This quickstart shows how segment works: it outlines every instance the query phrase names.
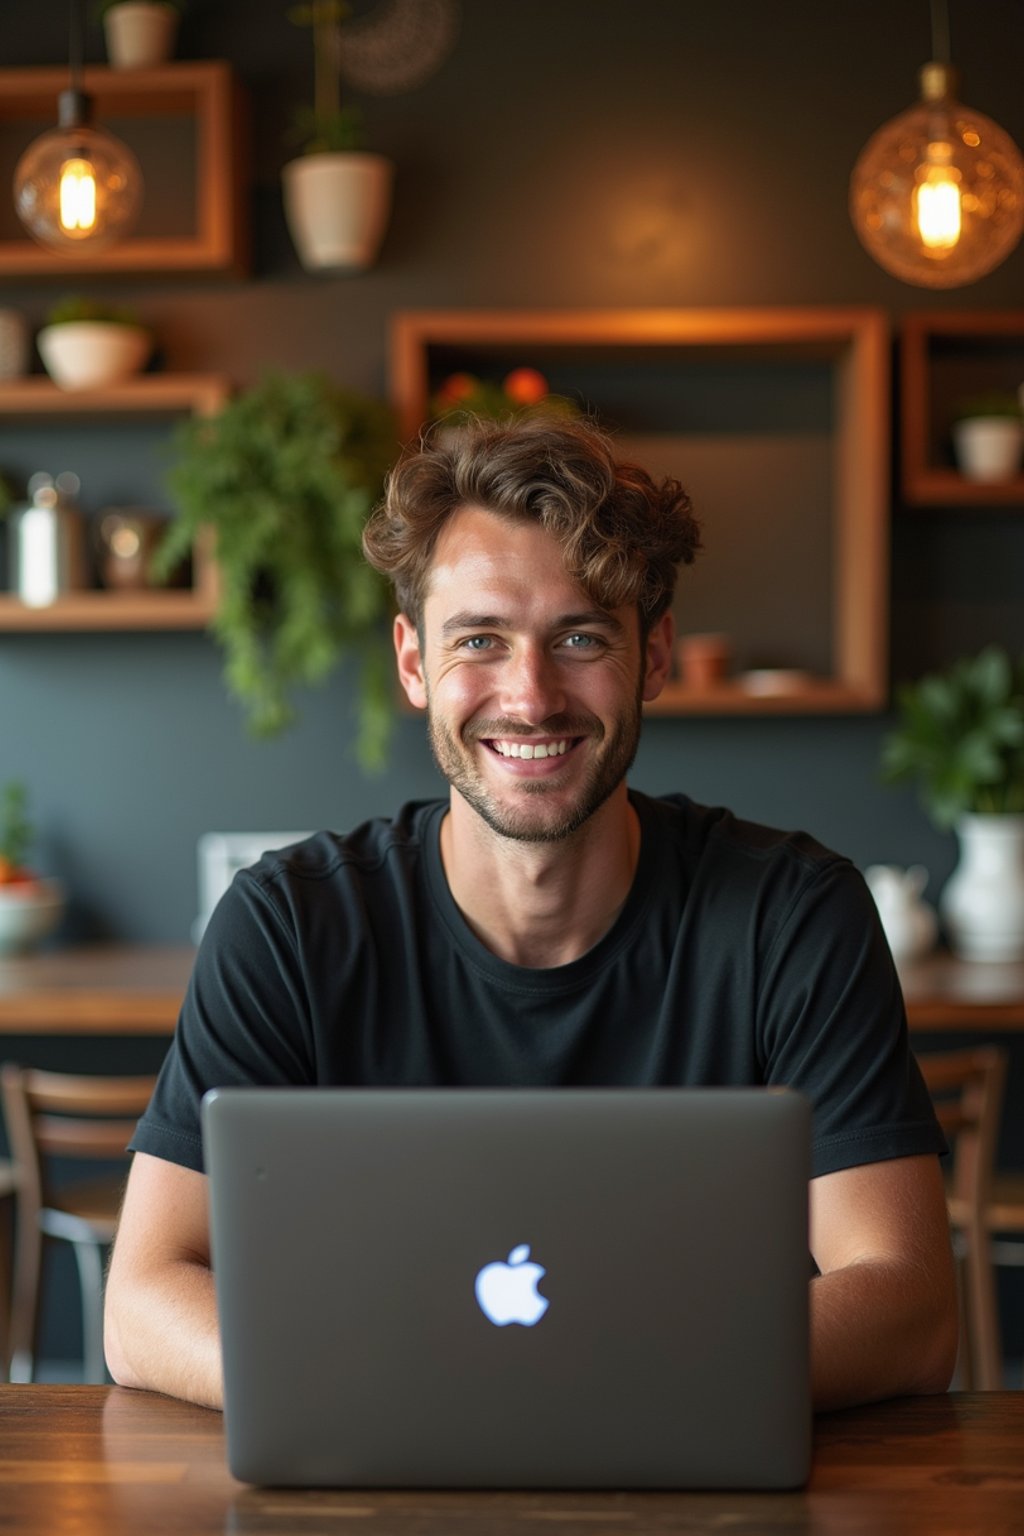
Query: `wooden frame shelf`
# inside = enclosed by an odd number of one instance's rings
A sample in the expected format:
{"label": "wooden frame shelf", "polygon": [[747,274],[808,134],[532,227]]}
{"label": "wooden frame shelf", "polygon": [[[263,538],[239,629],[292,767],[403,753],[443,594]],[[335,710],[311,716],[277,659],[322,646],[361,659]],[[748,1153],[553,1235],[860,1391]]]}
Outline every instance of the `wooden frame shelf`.
{"label": "wooden frame shelf", "polygon": [[[194,549],[192,586],[187,590],[158,589],[130,592],[91,590],[66,594],[47,606],[31,607],[10,593],[0,594],[0,632],[51,632],[197,629],[206,628],[215,610],[219,589],[211,539],[201,540]],[[228,381],[220,375],[196,374],[166,375],[144,375],[121,384],[93,390],[66,391],[41,376],[0,383],[0,421],[69,419],[144,420],[215,414],[229,395]]]}
{"label": "wooden frame shelf", "polygon": [[949,462],[944,462],[940,447],[949,425],[951,398],[940,389],[937,368],[944,356],[963,371],[964,383],[958,393],[969,394],[1024,383],[1024,310],[1010,311],[918,312],[905,317],[901,326],[900,392],[901,398],[901,488],[904,501],[911,507],[1024,508],[1024,473],[1004,482],[979,483],[966,478]]}
{"label": "wooden frame shelf", "polygon": [[672,421],[672,386],[661,389],[666,367],[705,368],[727,410],[730,369],[769,370],[810,363],[826,370],[832,415],[828,430],[827,542],[830,562],[825,599],[831,669],[783,685],[775,692],[752,690],[739,679],[699,692],[674,681],[650,708],[652,713],[720,715],[854,713],[882,708],[887,694],[888,635],[887,620],[890,404],[890,346],[887,319],[881,311],[864,308],[784,308],[720,310],[415,311],[396,314],[392,322],[391,355],[392,394],[403,439],[413,439],[428,417],[430,395],[448,371],[483,372],[489,365],[497,378],[510,365],[554,366],[563,378],[590,365],[633,373],[647,369],[661,418]]}
{"label": "wooden frame shelf", "polygon": [[[245,273],[248,265],[248,211],[244,206],[244,106],[241,90],[231,66],[221,61],[177,62],[155,68],[122,70],[94,67],[83,70],[82,86],[94,101],[98,125],[108,124],[128,142],[133,120],[181,120],[194,136],[192,227],[181,233],[131,236],[109,249],[75,259],[44,247],[20,232],[14,237],[0,237],[0,278],[141,273]],[[31,138],[55,125],[58,94],[69,84],[66,68],[0,69],[0,134],[31,129]],[[146,154],[139,152],[147,199],[158,199],[166,166],[147,180]]]}

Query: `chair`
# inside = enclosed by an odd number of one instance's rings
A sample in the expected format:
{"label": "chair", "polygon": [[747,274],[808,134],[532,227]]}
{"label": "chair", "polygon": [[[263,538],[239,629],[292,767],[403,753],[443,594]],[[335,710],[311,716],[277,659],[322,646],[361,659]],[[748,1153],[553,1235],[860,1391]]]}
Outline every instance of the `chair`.
{"label": "chair", "polygon": [[0,1073],[0,1089],[9,1140],[17,1172],[13,1294],[9,1342],[11,1381],[32,1381],[45,1238],[71,1242],[77,1263],[82,1299],[84,1380],[101,1383],[106,1380],[102,1339],[103,1251],[113,1238],[125,1177],[104,1171],[102,1176],[57,1184],[52,1177],[52,1158],[91,1162],[125,1158],[127,1143],[155,1085],[155,1077],[90,1077],[23,1069],[8,1063]]}
{"label": "chair", "polygon": [[947,1179],[947,1207],[960,1263],[961,1293],[961,1364],[966,1387],[982,1390],[998,1390],[1002,1385],[1001,1341],[990,1237],[993,1178],[1008,1054],[997,1046],[940,1053],[919,1053],[918,1061],[952,1152],[951,1167]]}
{"label": "chair", "polygon": [[0,1380],[6,1379],[9,1363],[9,1342],[11,1301],[13,1213],[18,1182],[17,1168],[13,1161],[0,1159]]}

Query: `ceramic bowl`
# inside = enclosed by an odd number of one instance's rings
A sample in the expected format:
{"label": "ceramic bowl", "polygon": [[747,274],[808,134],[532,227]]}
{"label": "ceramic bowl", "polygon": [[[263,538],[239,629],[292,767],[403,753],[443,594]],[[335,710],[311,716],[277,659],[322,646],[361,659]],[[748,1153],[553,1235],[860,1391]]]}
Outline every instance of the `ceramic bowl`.
{"label": "ceramic bowl", "polygon": [[55,929],[64,911],[65,899],[63,888],[57,881],[44,879],[0,885],[0,957],[26,953]]}
{"label": "ceramic bowl", "polygon": [[59,387],[69,390],[97,388],[121,382],[139,372],[147,362],[152,348],[152,334],[142,327],[104,321],[73,321],[44,327],[36,337],[39,352],[47,372]]}

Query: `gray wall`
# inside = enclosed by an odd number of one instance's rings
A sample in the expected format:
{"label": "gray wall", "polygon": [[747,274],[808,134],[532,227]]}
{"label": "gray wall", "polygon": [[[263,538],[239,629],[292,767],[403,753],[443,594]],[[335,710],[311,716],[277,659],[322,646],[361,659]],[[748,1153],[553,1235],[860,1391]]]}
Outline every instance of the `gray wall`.
{"label": "gray wall", "polygon": [[[18,305],[37,324],[62,285],[129,298],[158,328],[168,369],[221,370],[243,386],[269,365],[325,368],[346,384],[386,394],[388,319],[399,308],[441,306],[881,304],[895,320],[910,307],[1013,307],[1024,290],[1024,249],[972,288],[939,296],[896,283],[862,252],[846,216],[847,173],[868,134],[914,99],[916,70],[930,52],[925,0],[708,6],[677,0],[465,0],[457,49],[431,81],[408,95],[362,99],[372,143],[398,162],[395,214],[378,267],[363,276],[317,277],[302,273],[283,226],[278,180],[289,108],[310,91],[309,37],[285,21],[283,0],[192,0],[181,31],[182,56],[231,58],[249,88],[252,110],[254,270],[246,281],[136,279],[0,284],[0,305]],[[203,830],[348,824],[438,786],[416,719],[402,719],[390,772],[368,781],[351,760],[348,688],[343,677],[304,700],[301,726],[276,744],[254,744],[221,687],[219,652],[202,634],[0,636],[0,780],[17,775],[30,781],[42,861],[72,889],[71,934],[183,941],[196,908],[194,844]],[[926,861],[938,886],[953,863],[952,841],[932,832],[910,793],[879,789],[875,767],[884,717],[651,721],[634,779],[644,789],[682,788],[755,817],[805,825],[858,860]],[[905,513],[896,504],[893,539],[893,674],[903,677],[991,638],[1021,648],[1024,545],[1020,515]],[[954,52],[967,80],[964,94],[1024,142],[1024,21],[1019,0],[951,0]],[[65,40],[65,0],[5,0],[0,63],[59,63]],[[124,468],[107,483],[101,464],[82,491],[87,506],[125,489]],[[39,468],[76,467],[59,437],[38,444]],[[94,439],[118,466],[133,442],[102,426]],[[102,61],[102,38],[93,26],[88,55]]]}

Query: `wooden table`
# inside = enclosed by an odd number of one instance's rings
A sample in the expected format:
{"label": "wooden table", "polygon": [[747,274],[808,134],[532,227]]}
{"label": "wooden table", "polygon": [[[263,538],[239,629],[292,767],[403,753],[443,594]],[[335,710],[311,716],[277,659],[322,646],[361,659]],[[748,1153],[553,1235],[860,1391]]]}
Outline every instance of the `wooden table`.
{"label": "wooden table", "polygon": [[158,1396],[100,1387],[0,1386],[0,1530],[23,1536],[142,1536],[146,1531],[201,1536],[230,1532],[264,1536],[301,1536],[338,1531],[396,1536],[539,1536],[594,1536],[595,1532],[703,1533],[721,1529],[734,1536],[918,1536],[1002,1536],[1024,1529],[1024,1393],[990,1393],[904,1400],[820,1417],[817,1423],[813,1473],[807,1490],[794,1493],[389,1492],[249,1489],[233,1481],[225,1466],[221,1416]]}
{"label": "wooden table", "polygon": [[[136,946],[97,946],[59,950],[0,960],[0,1034],[171,1035],[196,953],[191,947]],[[1024,1030],[1024,964],[965,964],[941,952],[900,970],[912,1030],[976,1030],[980,1032]]]}

